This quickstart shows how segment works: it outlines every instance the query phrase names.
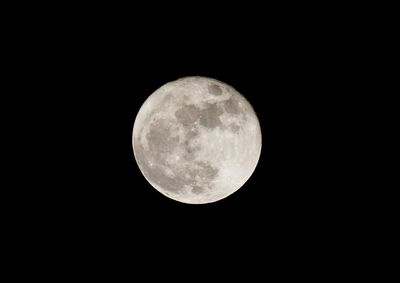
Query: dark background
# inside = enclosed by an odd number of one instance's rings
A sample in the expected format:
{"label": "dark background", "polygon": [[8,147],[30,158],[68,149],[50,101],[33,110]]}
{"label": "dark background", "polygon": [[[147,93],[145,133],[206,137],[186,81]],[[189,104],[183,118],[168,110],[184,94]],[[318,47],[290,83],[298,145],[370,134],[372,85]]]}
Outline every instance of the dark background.
{"label": "dark background", "polygon": [[[344,239],[349,240],[349,231],[358,225],[358,212],[353,205],[357,192],[347,189],[353,184],[344,182],[342,176],[350,173],[345,160],[341,158],[347,130],[340,126],[353,88],[348,83],[355,78],[354,71],[357,62],[358,46],[351,44],[359,34],[356,25],[342,27],[328,11],[317,13],[299,13],[297,7],[246,9],[238,7],[233,11],[197,7],[185,13],[165,13],[161,8],[142,15],[141,10],[97,8],[81,8],[67,14],[63,9],[34,19],[34,24],[24,24],[19,35],[23,43],[16,46],[23,70],[31,78],[24,83],[33,92],[25,100],[30,110],[35,104],[35,117],[24,122],[33,127],[27,131],[27,136],[35,137],[31,145],[36,149],[28,168],[36,169],[28,179],[38,184],[36,189],[23,194],[30,211],[24,215],[24,220],[45,245],[53,246],[55,256],[61,251],[91,260],[114,258],[122,267],[136,260],[151,264],[170,262],[172,255],[178,257],[180,265],[191,265],[197,257],[207,257],[209,266],[217,266],[221,262],[236,263],[257,257],[267,257],[266,261],[280,265],[289,255],[292,260],[300,262],[309,256],[315,259],[341,250]],[[252,103],[261,124],[263,141],[260,161],[253,175],[239,191],[219,202],[203,205],[187,205],[168,199],[152,188],[142,175],[134,159],[131,142],[133,125],[136,115],[146,98],[163,84],[181,77],[195,75],[215,78],[233,86]]]}

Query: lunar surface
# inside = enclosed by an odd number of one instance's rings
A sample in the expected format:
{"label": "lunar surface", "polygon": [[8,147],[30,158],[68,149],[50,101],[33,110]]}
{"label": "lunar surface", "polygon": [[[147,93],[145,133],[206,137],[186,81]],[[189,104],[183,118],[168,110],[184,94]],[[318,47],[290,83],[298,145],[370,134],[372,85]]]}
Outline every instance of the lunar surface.
{"label": "lunar surface", "polygon": [[134,156],[143,175],[154,188],[164,195],[179,202],[194,204],[201,204],[214,202],[222,199],[237,191],[250,177],[256,168],[261,152],[261,132],[259,122],[253,109],[247,100],[232,87],[224,83],[214,79],[202,77],[186,77],[166,84],[155,91],[144,103],[138,113],[134,124],[132,136]]}

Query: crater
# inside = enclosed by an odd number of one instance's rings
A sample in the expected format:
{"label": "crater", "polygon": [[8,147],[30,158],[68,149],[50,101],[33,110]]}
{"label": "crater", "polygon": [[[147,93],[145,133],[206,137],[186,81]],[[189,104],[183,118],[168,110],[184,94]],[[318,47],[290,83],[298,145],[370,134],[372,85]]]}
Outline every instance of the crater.
{"label": "crater", "polygon": [[205,127],[210,128],[215,128],[218,126],[222,125],[222,123],[219,117],[223,112],[223,110],[215,104],[213,104],[207,103],[207,107],[201,111],[200,124]]}
{"label": "crater", "polygon": [[213,95],[218,96],[222,94],[222,90],[220,86],[216,84],[210,84],[208,87],[208,92]]}

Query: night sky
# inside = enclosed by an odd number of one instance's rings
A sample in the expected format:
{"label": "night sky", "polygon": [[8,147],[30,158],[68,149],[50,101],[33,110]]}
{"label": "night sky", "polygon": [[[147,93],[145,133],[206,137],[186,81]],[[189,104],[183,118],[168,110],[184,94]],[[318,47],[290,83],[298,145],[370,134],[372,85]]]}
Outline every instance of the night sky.
{"label": "night sky", "polygon": [[[129,37],[125,33],[107,34],[112,38],[101,37],[103,44],[98,50],[93,42],[72,68],[73,109],[70,114],[74,116],[74,146],[71,153],[74,158],[72,169],[79,177],[65,180],[73,186],[67,189],[69,202],[77,206],[77,210],[71,214],[84,226],[107,227],[121,232],[125,236],[158,238],[158,233],[166,234],[163,241],[175,241],[175,237],[182,234],[186,237],[205,238],[211,241],[214,236],[240,239],[242,234],[251,244],[253,238],[271,236],[280,241],[294,233],[302,233],[302,229],[317,231],[335,212],[331,211],[337,191],[334,187],[334,180],[325,177],[330,169],[324,165],[332,149],[324,146],[326,121],[321,118],[329,104],[328,96],[332,95],[327,76],[321,66],[325,62],[320,51],[315,51],[307,38],[296,34],[290,39],[280,34],[268,35],[260,32],[251,38],[245,33],[219,31],[214,33],[194,30],[189,36],[180,35],[179,30],[171,29],[146,37],[136,38],[134,30]],[[168,199],[152,188],[142,175],[134,159],[131,143],[132,130],[136,114],[145,100],[152,92],[165,83],[182,77],[196,75],[215,78],[231,85],[246,97],[253,106],[261,125],[263,141],[260,161],[253,175],[240,190],[222,201],[206,205],[187,205]],[[70,99],[71,92],[66,93],[65,99]],[[168,33],[174,34],[170,39]]]}
{"label": "night sky", "polygon": [[[53,240],[58,239],[64,243],[64,248],[99,256],[109,254],[120,259],[133,257],[144,247],[151,263],[168,261],[170,255],[178,254],[182,261],[195,255],[208,256],[215,267],[220,256],[235,263],[236,255],[242,252],[241,260],[246,260],[253,252],[261,256],[274,255],[275,262],[283,261],[287,253],[299,259],[313,246],[317,256],[319,246],[329,242],[331,250],[340,245],[333,240],[341,237],[336,227],[351,227],[353,222],[347,216],[354,198],[337,176],[343,174],[340,145],[347,138],[338,132],[337,123],[342,117],[336,105],[346,102],[345,82],[350,69],[344,66],[344,47],[335,40],[335,29],[328,23],[321,25],[322,17],[313,20],[282,12],[278,15],[271,11],[248,14],[246,22],[239,14],[214,14],[208,9],[202,16],[181,15],[172,22],[167,16],[154,23],[155,14],[144,19],[128,14],[83,14],[69,21],[62,21],[57,25],[49,25],[47,21],[27,32],[32,50],[26,57],[30,67],[25,71],[37,75],[30,86],[40,90],[34,100],[44,106],[35,125],[45,126],[45,130],[32,130],[29,135],[46,137],[45,143],[39,143],[36,160],[42,160],[47,169],[41,169],[39,189],[27,193],[27,201],[34,199],[31,216],[27,215],[27,222],[35,221],[34,229],[51,231]],[[239,191],[218,202],[202,205],[183,204],[163,196],[145,180],[134,159],[131,140],[135,117],[146,98],[165,83],[187,76],[203,76],[217,79],[232,86],[247,98],[257,114],[262,129],[262,150],[259,162],[252,176]]]}

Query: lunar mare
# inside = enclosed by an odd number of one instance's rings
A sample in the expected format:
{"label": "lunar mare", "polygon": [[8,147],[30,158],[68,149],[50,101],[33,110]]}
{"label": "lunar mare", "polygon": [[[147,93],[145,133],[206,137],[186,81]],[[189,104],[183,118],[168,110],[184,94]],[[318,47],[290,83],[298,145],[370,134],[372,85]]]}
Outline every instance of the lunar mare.
{"label": "lunar mare", "polygon": [[253,109],[247,100],[232,87],[224,83],[214,79],[202,77],[186,77],[166,84],[155,91],[144,103],[138,113],[134,124],[132,140],[134,155],[140,169],[147,181],[158,191],[168,197],[177,201],[193,204],[200,204],[214,202],[224,198],[238,190],[250,177],[256,168],[261,152],[261,132],[259,122]]}

